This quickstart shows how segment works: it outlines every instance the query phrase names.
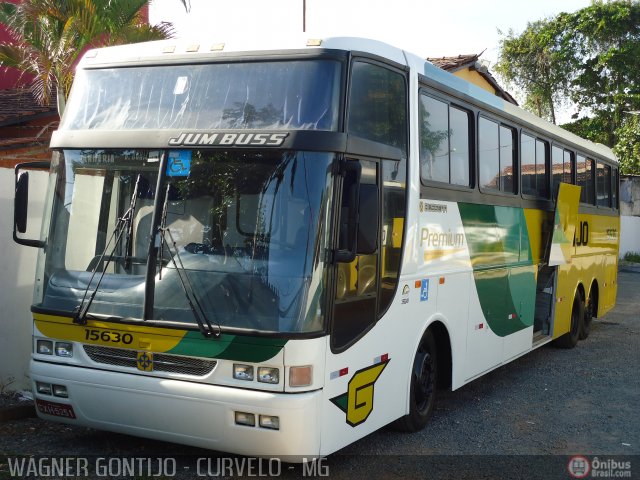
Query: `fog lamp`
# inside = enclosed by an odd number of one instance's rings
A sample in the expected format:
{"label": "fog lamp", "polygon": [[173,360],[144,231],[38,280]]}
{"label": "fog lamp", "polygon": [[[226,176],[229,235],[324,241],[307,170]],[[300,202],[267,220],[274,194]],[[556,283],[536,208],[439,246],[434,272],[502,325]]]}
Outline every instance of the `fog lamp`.
{"label": "fog lamp", "polygon": [[259,417],[259,423],[260,427],[270,429],[279,430],[279,417],[275,416],[261,415]]}
{"label": "fog lamp", "polygon": [[36,382],[36,389],[37,393],[41,394],[50,395],[52,394],[52,388],[51,384],[40,382]]}
{"label": "fog lamp", "polygon": [[251,426],[255,426],[255,415],[251,413],[241,412],[235,412],[235,423],[239,425]]}
{"label": "fog lamp", "polygon": [[57,397],[68,398],[68,392],[66,386],[60,385],[52,385],[52,387],[53,395]]}
{"label": "fog lamp", "polygon": [[51,355],[53,355],[53,342],[48,340],[37,340],[37,349],[36,349],[38,354]]}

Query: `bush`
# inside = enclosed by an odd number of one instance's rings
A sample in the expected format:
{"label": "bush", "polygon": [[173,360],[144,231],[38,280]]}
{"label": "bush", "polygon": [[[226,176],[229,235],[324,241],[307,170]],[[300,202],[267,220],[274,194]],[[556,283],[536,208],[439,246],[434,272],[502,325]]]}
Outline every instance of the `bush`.
{"label": "bush", "polygon": [[634,252],[628,252],[624,255],[623,259],[626,261],[636,263],[640,263],[640,253]]}

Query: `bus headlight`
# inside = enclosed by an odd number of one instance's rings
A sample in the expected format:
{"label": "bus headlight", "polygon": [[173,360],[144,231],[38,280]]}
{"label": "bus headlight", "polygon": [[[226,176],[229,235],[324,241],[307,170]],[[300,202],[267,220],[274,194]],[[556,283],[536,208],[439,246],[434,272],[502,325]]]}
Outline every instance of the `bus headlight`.
{"label": "bus headlight", "polygon": [[275,384],[279,384],[279,369],[271,367],[258,367],[258,381],[264,383]]}
{"label": "bus headlight", "polygon": [[73,344],[68,342],[56,342],[55,345],[55,353],[57,356],[64,357],[73,357]]}
{"label": "bus headlight", "polygon": [[249,365],[241,364],[233,364],[233,378],[240,380],[252,381],[254,378],[254,370],[253,366]]}

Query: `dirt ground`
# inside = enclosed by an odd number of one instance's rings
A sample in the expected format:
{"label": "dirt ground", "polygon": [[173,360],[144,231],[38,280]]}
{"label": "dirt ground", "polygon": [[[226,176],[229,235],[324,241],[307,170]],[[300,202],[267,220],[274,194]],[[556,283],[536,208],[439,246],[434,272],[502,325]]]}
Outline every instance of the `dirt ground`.
{"label": "dirt ground", "polygon": [[[324,473],[333,478],[570,478],[566,468],[572,456],[581,455],[591,458],[631,461],[630,479],[640,475],[640,274],[620,272],[617,307],[602,318],[594,320],[590,337],[571,351],[545,346],[453,392],[443,392],[440,396],[432,420],[424,431],[414,434],[402,434],[387,428],[374,433],[329,457],[326,470],[315,471],[319,477]],[[172,478],[194,478],[201,474],[220,477],[251,473],[247,471],[216,469],[199,473],[195,463],[198,458],[243,460],[241,458],[185,446],[47,422],[35,417],[0,423],[0,478],[10,478],[7,461],[10,457],[21,456],[125,457],[176,458],[178,467]],[[304,474],[300,465],[289,466],[282,464],[278,476],[294,478]],[[139,478],[152,478],[155,472],[148,472]],[[90,478],[105,478],[91,474]]]}

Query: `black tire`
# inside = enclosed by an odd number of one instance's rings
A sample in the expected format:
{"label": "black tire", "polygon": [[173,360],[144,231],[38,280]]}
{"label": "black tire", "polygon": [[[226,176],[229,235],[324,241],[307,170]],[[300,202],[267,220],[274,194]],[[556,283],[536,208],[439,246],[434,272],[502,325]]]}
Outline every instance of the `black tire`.
{"label": "black tire", "polygon": [[435,340],[431,331],[427,330],[421,340],[414,359],[411,377],[410,396],[410,412],[396,421],[394,425],[398,430],[409,432],[416,432],[422,430],[426,425],[432,413],[434,407],[437,388],[437,353]]}
{"label": "black tire", "polygon": [[588,338],[590,331],[592,320],[594,316],[594,312],[595,304],[593,297],[593,286],[592,286],[586,306],[579,334],[579,339],[582,340]]}
{"label": "black tire", "polygon": [[576,292],[572,307],[570,331],[560,337],[554,342],[556,347],[567,349],[574,348],[577,344],[584,319],[585,313],[585,304],[580,293]]}

